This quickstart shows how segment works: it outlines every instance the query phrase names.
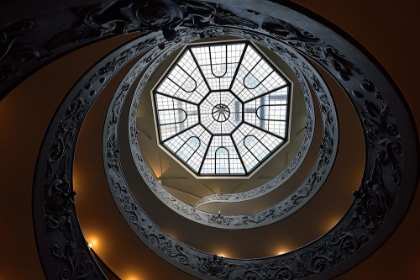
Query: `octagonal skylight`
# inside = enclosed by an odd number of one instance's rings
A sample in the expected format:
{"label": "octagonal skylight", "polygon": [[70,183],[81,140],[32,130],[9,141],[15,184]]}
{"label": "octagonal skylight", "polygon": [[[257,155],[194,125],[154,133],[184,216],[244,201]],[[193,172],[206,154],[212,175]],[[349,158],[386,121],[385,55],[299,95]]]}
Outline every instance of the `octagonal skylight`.
{"label": "octagonal skylight", "polygon": [[197,175],[214,176],[247,176],[262,164],[287,141],[290,92],[290,83],[259,51],[256,46],[248,42],[236,42],[212,43],[187,46],[153,91],[153,95],[159,144]]}

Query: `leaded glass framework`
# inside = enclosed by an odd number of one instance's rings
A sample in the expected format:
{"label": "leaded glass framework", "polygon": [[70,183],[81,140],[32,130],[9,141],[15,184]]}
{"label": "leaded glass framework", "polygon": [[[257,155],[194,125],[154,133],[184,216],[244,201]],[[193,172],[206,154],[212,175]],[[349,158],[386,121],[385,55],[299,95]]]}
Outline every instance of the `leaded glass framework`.
{"label": "leaded glass framework", "polygon": [[159,144],[173,155],[195,174],[199,176],[248,176],[288,141],[291,83],[258,49],[255,45],[247,41],[222,42],[220,43],[192,44],[186,47],[152,92]]}

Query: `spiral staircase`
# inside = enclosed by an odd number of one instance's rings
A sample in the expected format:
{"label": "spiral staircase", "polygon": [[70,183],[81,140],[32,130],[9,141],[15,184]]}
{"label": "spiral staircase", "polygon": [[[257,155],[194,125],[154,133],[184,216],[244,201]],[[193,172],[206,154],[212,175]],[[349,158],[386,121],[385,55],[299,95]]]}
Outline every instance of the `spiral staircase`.
{"label": "spiral staircase", "polygon": [[[415,4],[405,1],[395,4],[360,1],[252,1],[110,1],[103,3],[94,0],[57,2],[46,0],[35,3],[23,1],[1,4],[0,76],[1,186],[1,255],[0,279],[329,279],[420,279],[418,239],[420,202],[418,193],[419,155],[418,127],[420,99],[416,93],[416,67],[420,62],[418,32]],[[150,90],[163,75],[182,47],[190,43],[237,39],[252,41],[292,80],[294,101],[290,124],[294,139],[254,174],[244,179],[200,179],[193,176],[157,145]]]}

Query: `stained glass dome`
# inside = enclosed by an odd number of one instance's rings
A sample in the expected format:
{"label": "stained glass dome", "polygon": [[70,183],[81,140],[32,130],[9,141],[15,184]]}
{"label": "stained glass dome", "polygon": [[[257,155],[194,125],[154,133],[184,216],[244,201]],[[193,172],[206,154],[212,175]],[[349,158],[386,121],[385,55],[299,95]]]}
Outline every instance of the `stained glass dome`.
{"label": "stained glass dome", "polygon": [[255,45],[247,41],[192,44],[185,48],[152,92],[159,144],[195,174],[199,176],[248,176],[260,166],[287,142],[289,120],[291,83],[282,74],[258,49]]}

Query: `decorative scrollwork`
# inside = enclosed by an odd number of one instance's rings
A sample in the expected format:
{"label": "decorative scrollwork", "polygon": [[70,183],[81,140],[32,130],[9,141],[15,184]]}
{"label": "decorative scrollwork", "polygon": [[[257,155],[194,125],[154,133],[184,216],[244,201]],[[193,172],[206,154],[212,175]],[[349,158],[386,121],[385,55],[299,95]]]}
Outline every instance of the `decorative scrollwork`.
{"label": "decorative scrollwork", "polygon": [[56,266],[60,272],[59,276],[61,280],[76,279],[85,279],[90,276],[97,277],[99,270],[96,270],[94,265],[90,259],[87,252],[80,251],[80,248],[76,248],[76,244],[72,242],[68,242],[62,250],[59,245],[55,244],[51,247],[52,254],[55,258]]}
{"label": "decorative scrollwork", "polygon": [[[300,166],[307,153],[312,141],[313,133],[314,133],[315,121],[313,102],[309,87],[301,71],[296,66],[292,65],[291,67],[297,78],[302,89],[306,107],[307,123],[305,127],[305,131],[302,142],[296,155],[288,166],[273,180],[249,191],[231,194],[223,193],[206,196],[197,201],[194,207],[198,208],[203,205],[216,202],[241,202],[260,197],[268,193],[288,180]],[[283,50],[282,48],[277,50]]]}
{"label": "decorative scrollwork", "polygon": [[[145,181],[158,198],[173,210],[187,218],[202,224],[220,228],[233,229],[251,228],[264,226],[276,222],[289,216],[305,205],[317,192],[327,177],[332,167],[338,144],[338,138],[337,119],[332,99],[329,94],[328,88],[321,78],[305,59],[284,44],[268,39],[263,40],[261,36],[250,31],[234,30],[226,27],[219,29],[214,29],[212,33],[217,33],[221,35],[231,35],[243,38],[255,40],[266,46],[270,47],[286,61],[288,61],[297,74],[299,81],[304,89],[305,98],[307,102],[312,101],[306,82],[306,78],[315,85],[314,90],[317,96],[324,125],[323,134],[323,142],[324,148],[320,150],[317,161],[311,172],[301,186],[297,189],[284,200],[266,209],[246,215],[226,215],[222,217],[196,209],[172,196],[158,181],[153,175],[146,163],[139,148],[136,130],[137,113],[140,97],[149,75],[147,70],[146,76],[142,77],[134,95],[130,110],[129,129],[130,146],[135,163],[139,172]],[[288,179],[297,169],[301,163],[309,147],[308,138],[304,138],[302,143],[306,146],[300,147],[300,151],[288,167],[271,181],[255,189],[245,193],[222,195],[221,202],[240,202],[259,197],[273,190]],[[319,179],[313,183],[311,179],[315,172]],[[296,64],[302,64],[300,69],[292,66]],[[214,197],[210,197],[208,202],[213,202]],[[312,108],[312,102],[306,108]],[[308,137],[311,131],[306,131]],[[311,109],[309,117],[313,114]],[[110,110],[114,111],[111,106]]]}
{"label": "decorative scrollwork", "polygon": [[79,18],[79,22],[72,28],[64,31],[51,38],[47,43],[46,48],[51,51],[67,45],[71,43],[88,41],[98,37],[105,37],[118,35],[138,30],[144,34],[154,31],[161,30],[164,37],[169,41],[173,41],[177,36],[176,27],[183,26],[204,31],[210,25],[210,19],[214,17],[215,9],[215,5],[210,3],[189,1],[184,1],[179,4],[171,0],[160,0],[154,1],[144,0],[138,1],[127,0],[123,1],[116,1],[111,4],[102,4],[79,8],[74,10],[74,14]]}
{"label": "decorative scrollwork", "polygon": [[28,42],[27,44],[24,39],[27,34],[33,29],[34,25],[33,21],[29,20],[25,20],[8,26],[4,28],[0,29],[0,82],[4,82],[19,74],[22,68],[20,64],[28,61],[35,60],[40,61],[44,59],[46,54],[36,47],[30,47]]}
{"label": "decorative scrollwork", "polygon": [[[45,221],[49,236],[57,236],[54,238],[42,237],[47,239],[51,247],[52,256],[61,264],[67,265],[57,265],[57,273],[64,279],[71,279],[97,277],[100,270],[96,265],[90,254],[85,252],[87,247],[80,231],[74,228],[78,224],[74,209],[74,202],[73,198],[75,194],[72,187],[71,169],[77,137],[87,112],[100,91],[112,75],[116,72],[130,60],[159,42],[154,36],[146,36],[129,43],[124,50],[109,55],[109,60],[105,61],[99,66],[91,70],[92,74],[89,79],[80,83],[72,89],[76,94],[70,95],[66,100],[57,114],[61,117],[50,126],[49,137],[41,153],[42,157],[40,168],[35,179],[34,188],[43,193],[42,212],[38,212],[41,216],[37,218]],[[67,248],[61,253],[60,248]]]}
{"label": "decorative scrollwork", "polygon": [[232,271],[237,270],[243,267],[242,265],[234,264],[225,261],[224,258],[216,255],[215,255],[205,257],[201,256],[195,256],[196,260],[198,264],[198,270],[202,273],[206,275],[215,277],[221,279],[227,279]]}
{"label": "decorative scrollwork", "polygon": [[347,229],[362,228],[367,228],[371,234],[372,233],[376,232],[383,223],[384,216],[391,208],[395,200],[395,198],[384,188],[382,168],[380,162],[381,154],[378,154],[377,158],[375,161],[370,179],[366,180],[362,185],[358,191],[354,191],[353,193],[356,198],[355,211],[350,223],[347,225]]}
{"label": "decorative scrollwork", "polygon": [[[26,76],[56,58],[69,51],[98,40],[131,32],[140,32],[143,36],[160,30],[167,41],[172,41],[176,39],[181,28],[186,27],[194,30],[203,36],[213,17],[216,9],[216,4],[196,1],[160,0],[155,1],[145,0],[123,0],[72,8],[60,11],[60,22],[65,22],[56,29],[48,28],[52,25],[56,26],[57,20],[54,16],[42,18],[43,22],[39,24],[35,20],[27,20],[10,25],[0,30],[0,81],[9,81],[8,86],[0,84],[0,93],[8,94],[2,90],[10,90],[16,83],[20,76]],[[33,32],[34,26],[38,27],[37,32]]]}
{"label": "decorative scrollwork", "polygon": [[[392,110],[397,106],[389,102],[403,104],[395,90],[368,58],[359,53],[357,58],[345,55],[357,49],[346,41],[337,49],[303,29],[311,24],[320,26],[316,21],[303,18],[299,27],[286,22],[289,18],[285,17],[277,21],[276,30],[265,23],[265,29],[257,29],[268,42],[280,40],[292,46],[294,50],[310,57],[318,63],[338,81],[353,103],[366,136],[366,170],[359,190],[354,193],[356,199],[341,221],[329,232],[315,241],[284,255],[260,259],[247,260],[213,257],[172,239],[157,227],[136,203],[123,178],[116,176],[112,185],[121,203],[116,203],[131,228],[155,252],[182,270],[204,278],[239,279],[300,279],[314,275],[320,275],[355,255],[360,250],[374,251],[378,245],[368,246],[373,236],[380,240],[388,237],[395,228],[384,228],[391,210],[398,214],[397,219],[401,219],[408,206],[401,203],[399,196],[411,196],[418,180],[407,177],[407,168],[418,169],[418,160],[409,153],[417,155],[418,145],[415,139],[408,139],[400,130],[414,129],[409,113],[403,110]],[[123,53],[122,49],[130,49],[133,54],[128,54],[127,61],[139,54],[164,41],[159,35],[147,44],[145,40],[153,38],[155,34],[140,38],[110,55],[89,71],[86,75],[72,90],[59,108],[50,125],[41,150],[35,177],[33,206],[38,248],[48,279],[104,278],[91,256],[81,233],[74,210],[71,171],[76,140],[86,113],[106,82],[124,63],[102,74],[96,71]],[[192,35],[186,30],[175,43],[182,44],[200,36],[201,32]],[[310,78],[309,67],[301,63],[299,57],[292,51],[297,66]],[[329,154],[331,143],[327,141],[323,145],[321,152]],[[370,65],[368,74],[362,72],[364,62]],[[256,6],[254,15],[264,17],[263,13]],[[243,14],[250,15],[246,8],[235,7],[237,11],[242,9]],[[384,227],[382,236],[375,236],[380,227]],[[56,264],[53,269],[48,261],[52,258]],[[108,174],[115,175],[116,169],[111,167]],[[89,77],[94,77],[88,86],[84,87]],[[241,30],[225,34],[244,34]],[[384,85],[374,84],[374,80],[383,81]],[[128,88],[123,82],[118,91]],[[332,32],[328,36],[340,38],[336,33]],[[319,83],[312,79],[315,89]],[[379,88],[388,87],[384,93]],[[249,36],[259,38],[258,33]],[[146,66],[144,60],[139,69]],[[310,183],[318,180],[315,176]],[[400,128],[397,123],[405,123]],[[402,181],[407,183],[402,187]],[[242,15],[231,11],[238,16]]]}

